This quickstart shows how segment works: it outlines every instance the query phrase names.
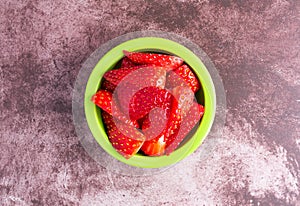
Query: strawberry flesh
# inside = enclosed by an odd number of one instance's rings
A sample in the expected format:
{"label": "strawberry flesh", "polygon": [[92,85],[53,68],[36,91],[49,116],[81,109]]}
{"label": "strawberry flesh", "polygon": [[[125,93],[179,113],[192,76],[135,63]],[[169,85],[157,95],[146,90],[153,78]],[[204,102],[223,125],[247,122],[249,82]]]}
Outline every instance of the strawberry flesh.
{"label": "strawberry flesh", "polygon": [[166,142],[165,142],[163,137],[161,137],[157,140],[155,140],[145,141],[141,148],[141,149],[146,155],[151,156],[160,156],[164,154],[165,150]]}

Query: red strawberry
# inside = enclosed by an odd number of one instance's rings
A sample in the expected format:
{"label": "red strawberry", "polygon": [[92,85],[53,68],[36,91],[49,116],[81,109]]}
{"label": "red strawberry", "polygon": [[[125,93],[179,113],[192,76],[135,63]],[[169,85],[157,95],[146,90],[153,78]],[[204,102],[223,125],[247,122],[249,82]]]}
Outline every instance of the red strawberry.
{"label": "red strawberry", "polygon": [[151,110],[149,114],[146,115],[143,119],[141,128],[146,138],[146,140],[151,140],[156,138],[160,136],[166,127],[168,118],[169,117],[170,109],[169,109],[166,111],[160,108],[155,108]]}
{"label": "red strawberry", "polygon": [[182,120],[178,134],[172,136],[172,138],[168,138],[166,148],[166,154],[168,155],[175,150],[182,141],[193,128],[199,121],[203,115],[204,111],[204,107],[196,102],[193,102],[193,104],[185,118]]}
{"label": "red strawberry", "polygon": [[167,113],[165,111],[159,108],[154,108],[156,109],[151,110],[151,112],[143,118],[142,130],[145,136],[146,140],[141,149],[146,155],[153,156],[159,156],[164,154],[166,144],[165,139],[163,133],[165,131],[167,120],[165,113]]}
{"label": "red strawberry", "polygon": [[153,64],[157,66],[167,67],[167,70],[171,70],[176,68],[182,65],[183,61],[181,58],[174,56],[162,54],[148,53],[137,52],[133,52],[123,51],[124,55],[130,59],[132,61],[137,64]]}
{"label": "red strawberry", "polygon": [[91,99],[93,103],[111,115],[122,121],[138,128],[139,127],[139,123],[138,125],[137,121],[132,121],[128,118],[121,112],[117,103],[113,102],[113,95],[111,92],[104,90],[100,90],[95,94],[93,95]]}
{"label": "red strawberry", "polygon": [[124,57],[122,60],[121,64],[121,68],[128,68],[136,66],[138,64],[136,64],[129,59],[128,57]]}
{"label": "red strawberry", "polygon": [[116,91],[117,97],[121,110],[125,115],[129,117],[129,105],[131,97],[133,96],[135,92],[139,90],[139,87],[136,85],[132,84],[128,82],[123,82],[119,85],[118,85],[115,91]]}
{"label": "red strawberry", "polygon": [[172,142],[174,138],[173,136],[176,136],[180,128],[181,118],[181,112],[179,108],[178,107],[178,103],[176,99],[172,98],[172,107],[171,111],[167,112],[169,113],[167,123],[162,131],[158,136],[154,137],[153,134],[156,132],[152,130],[159,124],[164,122],[161,120],[155,121],[155,116],[151,118],[151,123],[150,132],[149,129],[149,124],[148,119],[144,119],[144,123],[142,128],[147,140],[150,135],[151,139],[151,140],[146,141],[143,146],[142,149],[143,152],[148,155],[162,155],[168,142]]}
{"label": "red strawberry", "polygon": [[173,70],[168,73],[167,78],[166,87],[169,88],[173,88],[177,86],[185,86],[185,85],[189,86],[194,93],[199,90],[200,86],[200,84],[197,78],[190,68],[189,67],[189,66],[184,64],[180,67]]}
{"label": "red strawberry", "polygon": [[172,93],[178,102],[178,108],[181,109],[182,114],[183,118],[189,110],[192,105],[194,100],[195,100],[195,97],[193,92],[189,87],[185,86],[178,86],[174,88],[173,87]]}
{"label": "red strawberry", "polygon": [[104,90],[99,90],[97,93],[92,96],[91,101],[99,107],[110,114],[112,114],[112,93],[108,91]]}
{"label": "red strawberry", "polygon": [[129,111],[130,119],[135,120],[137,120],[143,117],[147,114],[153,109],[157,107],[161,108],[166,111],[165,112],[165,116],[167,114],[167,110],[170,110],[171,106],[172,97],[171,93],[164,89],[163,89],[156,87],[152,86],[150,87],[146,87],[140,90],[133,95],[129,104]]}
{"label": "red strawberry", "polygon": [[141,149],[146,155],[151,156],[159,156],[164,154],[165,150],[166,143],[163,136],[162,136],[158,139],[151,140],[149,141],[145,141],[141,148]]}
{"label": "red strawberry", "polygon": [[166,146],[170,145],[174,140],[174,139],[177,135],[180,129],[182,120],[182,113],[180,108],[176,99],[173,99],[171,112],[168,121],[167,126],[163,134],[165,138],[166,144]]}
{"label": "red strawberry", "polygon": [[114,85],[118,85],[120,81],[130,73],[138,69],[153,67],[150,65],[139,65],[137,66],[125,68],[121,68],[113,70],[107,71],[104,75],[103,77]]}
{"label": "red strawberry", "polygon": [[106,125],[108,137],[112,145],[116,150],[118,152],[123,156],[128,159],[138,152],[144,142],[145,138],[143,134],[133,127],[118,121],[114,119],[111,115],[104,111],[102,113],[102,117],[105,125]]}
{"label": "red strawberry", "polygon": [[101,85],[101,89],[102,89],[112,92],[115,90],[116,86],[116,85],[113,84],[107,80],[104,79]]}
{"label": "red strawberry", "polygon": [[166,71],[164,68],[156,67],[150,67],[148,68],[142,68],[134,71],[127,75],[118,85],[115,91],[116,91],[120,105],[121,108],[124,113],[129,115],[129,102],[136,92],[145,87],[153,86],[159,88],[164,88],[165,83]]}
{"label": "red strawberry", "polygon": [[134,71],[135,68],[119,68],[121,69],[111,70],[106,72],[103,77],[112,84],[114,85],[118,85],[121,80],[131,72]]}

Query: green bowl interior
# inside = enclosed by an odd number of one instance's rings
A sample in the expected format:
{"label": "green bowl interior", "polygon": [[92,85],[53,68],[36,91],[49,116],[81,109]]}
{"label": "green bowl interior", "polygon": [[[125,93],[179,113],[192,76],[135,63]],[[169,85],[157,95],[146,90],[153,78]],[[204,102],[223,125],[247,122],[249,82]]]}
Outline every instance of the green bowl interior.
{"label": "green bowl interior", "polygon": [[[161,38],[153,37],[144,37],[127,41],[115,47],[106,53],[100,60],[95,67],[90,76],[86,86],[84,107],[87,121],[90,129],[95,139],[106,152],[120,161],[129,165],[145,168],[158,168],[171,165],[181,160],[196,150],[200,145],[209,132],[213,122],[215,114],[216,104],[215,89],[210,75],[202,62],[195,54],[185,47],[173,41]],[[114,149],[109,141],[102,122],[101,114],[101,110],[93,104],[90,100],[93,94],[97,92],[100,86],[102,78],[105,72],[114,68],[123,57],[123,50],[134,51],[140,51],[157,52],[171,54],[181,57],[193,70],[201,82],[202,88],[196,95],[197,101],[205,106],[205,112],[201,120],[201,124],[193,129],[193,130],[177,149],[172,154],[156,157],[151,157],[138,154],[135,155],[129,159],[126,159],[122,156]]]}

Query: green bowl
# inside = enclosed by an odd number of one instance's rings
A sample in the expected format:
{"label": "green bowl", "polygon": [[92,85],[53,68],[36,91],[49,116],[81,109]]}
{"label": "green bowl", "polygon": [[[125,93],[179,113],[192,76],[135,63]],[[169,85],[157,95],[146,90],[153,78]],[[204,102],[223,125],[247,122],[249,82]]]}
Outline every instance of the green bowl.
{"label": "green bowl", "polygon": [[[144,168],[159,168],[169,166],[178,162],[193,153],[201,144],[209,132],[214,120],[216,108],[216,94],[212,79],[207,69],[200,59],[190,50],[178,43],[167,39],[154,37],[142,37],[123,42],[106,53],[99,61],[93,70],[89,78],[86,86],[84,106],[88,125],[94,137],[101,147],[110,155],[124,163],[132,166]],[[188,138],[173,152],[169,155],[165,155],[157,157],[153,157],[137,154],[129,159],[126,159],[113,148],[107,136],[101,117],[101,110],[91,102],[91,96],[99,90],[102,78],[105,72],[114,68],[119,61],[124,57],[122,50],[135,51],[139,51],[158,52],[175,55],[181,57],[194,71],[201,83],[202,87],[201,91],[196,94],[196,100],[205,106],[205,111],[200,123],[198,126]]]}

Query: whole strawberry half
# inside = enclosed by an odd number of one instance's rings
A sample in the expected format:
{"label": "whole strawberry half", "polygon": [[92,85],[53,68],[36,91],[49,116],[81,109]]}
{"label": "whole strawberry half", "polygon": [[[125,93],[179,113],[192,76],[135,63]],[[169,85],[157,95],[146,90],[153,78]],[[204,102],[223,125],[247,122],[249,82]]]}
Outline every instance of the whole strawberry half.
{"label": "whole strawberry half", "polygon": [[176,135],[173,135],[168,138],[166,142],[166,154],[168,155],[174,151],[187,135],[199,121],[203,115],[204,111],[204,107],[196,102],[193,102],[193,104],[187,114],[182,120],[180,125],[180,129]]}
{"label": "whole strawberry half", "polygon": [[200,84],[196,76],[193,72],[188,65],[185,64],[177,68],[172,71],[168,72],[167,77],[166,87],[169,88],[173,88],[177,86],[184,86],[186,85],[190,87],[190,88],[194,93],[198,91],[200,87]]}
{"label": "whole strawberry half", "polygon": [[118,152],[127,159],[128,159],[137,153],[143,144],[145,140],[145,138],[143,134],[135,128],[126,124],[115,119],[109,114],[103,110],[102,115],[103,121],[106,127],[107,132],[109,140],[114,148],[115,148],[117,152]]}
{"label": "whole strawberry half", "polygon": [[176,56],[167,55],[163,54],[150,53],[134,52],[125,51],[125,49],[123,52],[126,57],[127,57],[133,62],[137,64],[153,64],[153,65],[165,67],[167,70],[171,70],[179,67],[183,63],[183,59],[180,58]]}
{"label": "whole strawberry half", "polygon": [[138,128],[139,126],[138,122],[129,120],[121,111],[118,104],[115,102],[113,102],[113,94],[110,92],[106,90],[99,90],[97,93],[92,96],[91,101],[103,110],[107,112],[108,114],[112,115],[118,119],[122,121]]}

